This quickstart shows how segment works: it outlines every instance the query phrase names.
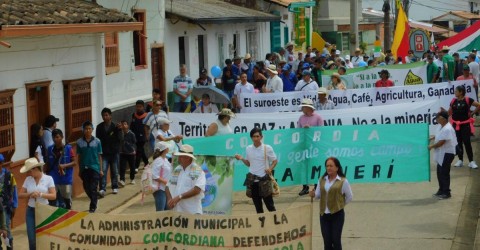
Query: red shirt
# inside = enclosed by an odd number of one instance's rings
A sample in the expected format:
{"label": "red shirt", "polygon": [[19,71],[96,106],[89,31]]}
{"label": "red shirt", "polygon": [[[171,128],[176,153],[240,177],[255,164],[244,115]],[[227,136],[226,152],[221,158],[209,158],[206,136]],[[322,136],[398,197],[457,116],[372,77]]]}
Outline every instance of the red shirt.
{"label": "red shirt", "polygon": [[378,80],[375,84],[375,87],[393,87],[394,85],[393,81],[392,81],[388,79],[385,81],[384,81],[382,79]]}
{"label": "red shirt", "polygon": [[473,76],[473,75],[470,74],[468,78],[466,78],[462,75],[456,78],[458,79],[455,80],[466,80],[473,79],[474,83],[473,87],[474,85],[474,87],[478,87],[478,84],[476,80]]}

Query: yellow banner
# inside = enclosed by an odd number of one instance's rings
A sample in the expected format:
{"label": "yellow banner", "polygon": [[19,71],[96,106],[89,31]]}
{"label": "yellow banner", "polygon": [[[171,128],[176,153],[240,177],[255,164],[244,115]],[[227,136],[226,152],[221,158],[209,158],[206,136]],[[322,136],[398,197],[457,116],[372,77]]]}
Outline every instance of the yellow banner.
{"label": "yellow banner", "polygon": [[171,211],[143,214],[122,214],[118,215],[100,214],[92,214],[37,204],[36,215],[36,221],[37,249],[65,250],[72,249],[104,249],[114,247],[115,250],[161,250],[186,249],[190,250],[201,249],[268,249],[289,250],[312,249],[312,204],[271,213],[229,216],[188,215]]}

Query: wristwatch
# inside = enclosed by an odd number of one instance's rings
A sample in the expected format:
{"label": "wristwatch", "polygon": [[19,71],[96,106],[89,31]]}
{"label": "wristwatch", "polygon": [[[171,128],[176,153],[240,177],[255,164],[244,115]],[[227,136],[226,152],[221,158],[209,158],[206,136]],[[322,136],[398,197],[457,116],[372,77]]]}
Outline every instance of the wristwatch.
{"label": "wristwatch", "polygon": [[180,201],[182,198],[182,194],[180,194],[179,197]]}

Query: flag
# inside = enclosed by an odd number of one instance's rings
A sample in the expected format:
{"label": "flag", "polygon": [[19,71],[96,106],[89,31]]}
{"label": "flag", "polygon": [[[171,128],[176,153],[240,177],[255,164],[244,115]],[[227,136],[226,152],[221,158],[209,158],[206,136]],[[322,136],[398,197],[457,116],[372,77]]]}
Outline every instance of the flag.
{"label": "flag", "polygon": [[396,0],[397,9],[398,11],[398,15],[395,32],[394,34],[394,38],[391,50],[395,58],[402,57],[402,61],[405,62],[405,58],[408,54],[408,50],[410,50],[409,35],[410,27],[409,29],[408,19],[399,0]]}

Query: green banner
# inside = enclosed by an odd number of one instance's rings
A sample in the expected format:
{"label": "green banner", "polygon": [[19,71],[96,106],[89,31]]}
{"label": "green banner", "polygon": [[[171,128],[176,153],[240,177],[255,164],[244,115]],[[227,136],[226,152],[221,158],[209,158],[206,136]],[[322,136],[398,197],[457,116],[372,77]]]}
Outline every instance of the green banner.
{"label": "green banner", "polygon": [[[370,183],[413,182],[426,181],[430,180],[428,141],[428,124],[386,124],[385,125],[333,126],[314,127],[301,129],[292,129],[264,131],[264,142],[272,146],[277,155],[278,163],[274,175],[280,186],[298,185],[307,183],[314,184],[325,171],[324,165],[326,158],[333,156],[339,159],[350,182],[355,183]],[[248,133],[190,139],[185,139],[184,143],[192,145],[195,149],[195,155],[215,155],[232,156],[237,153],[244,155],[246,146],[252,143]],[[240,161],[236,161],[234,175],[234,191],[244,190],[243,184],[248,168]]]}

